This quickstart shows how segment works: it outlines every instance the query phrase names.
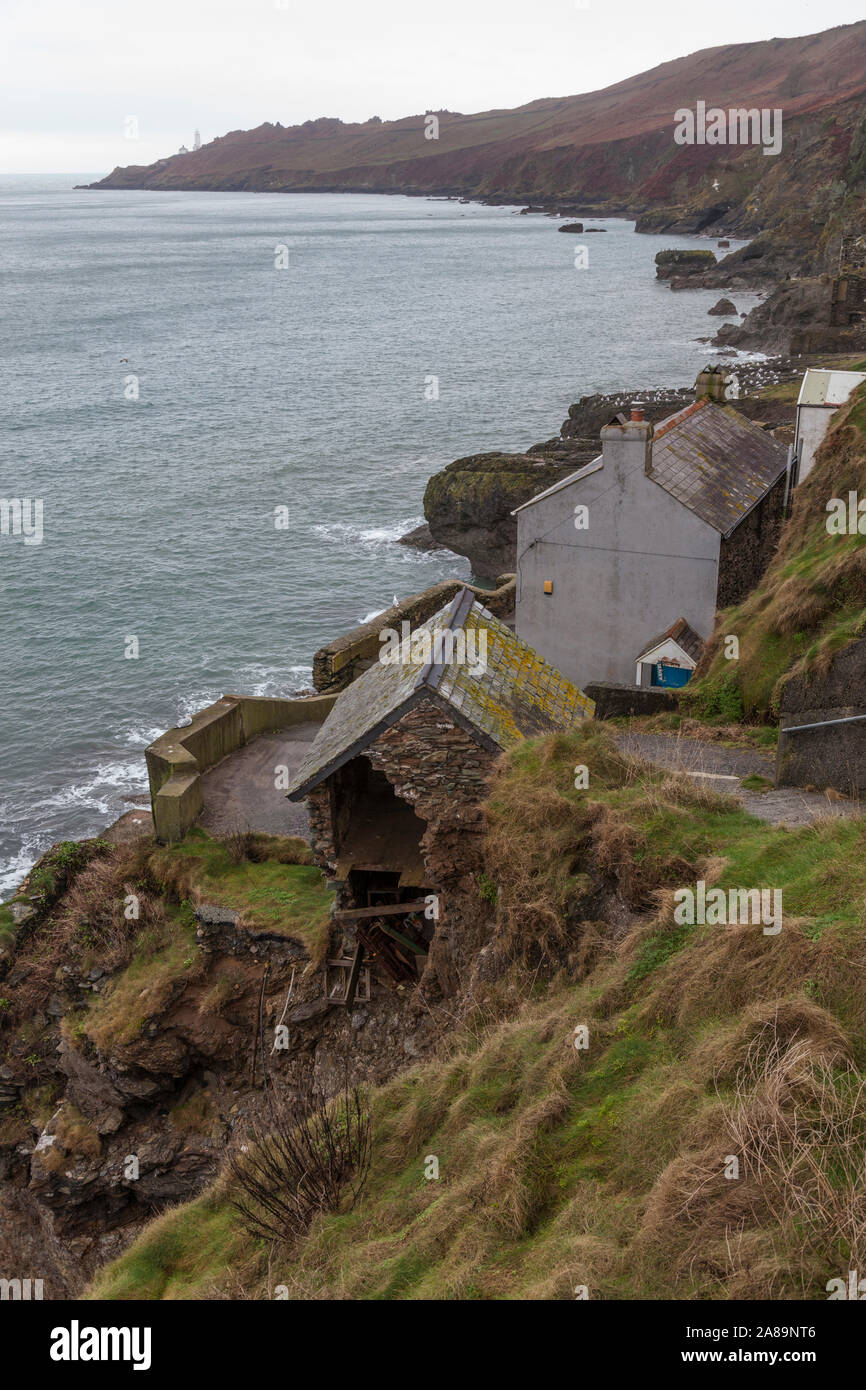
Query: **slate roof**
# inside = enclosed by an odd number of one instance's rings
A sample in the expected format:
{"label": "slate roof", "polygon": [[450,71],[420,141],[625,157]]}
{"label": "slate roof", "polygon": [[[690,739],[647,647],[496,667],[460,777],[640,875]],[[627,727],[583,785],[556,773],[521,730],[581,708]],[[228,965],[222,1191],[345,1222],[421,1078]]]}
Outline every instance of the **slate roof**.
{"label": "slate roof", "polygon": [[[308,791],[364,749],[419,702],[428,698],[441,704],[460,725],[491,751],[502,751],[523,738],[573,726],[580,718],[591,717],[595,705],[523,640],[488,612],[465,587],[449,604],[412,632],[412,643],[399,661],[377,662],[341,693],[316,737],[287,794],[291,800],[301,800]],[[419,634],[427,632],[431,645],[438,634],[442,660],[424,661]],[[462,631],[470,661],[465,661],[457,643]],[[478,662],[483,653],[481,633],[486,632],[486,661]]]}
{"label": "slate roof", "polygon": [[[726,538],[755,507],[784,472],[787,465],[787,447],[731,407],[717,405],[705,396],[664,420],[653,430],[650,478]],[[603,455],[514,509],[513,515],[562,490],[603,467]]]}
{"label": "slate roof", "polygon": [[722,407],[704,397],[663,421],[653,432],[650,477],[685,506],[727,538],[786,470],[788,448],[731,407]]}
{"label": "slate roof", "polygon": [[705,642],[696,631],[690,627],[684,618],[680,617],[671,627],[648,642],[636,658],[637,662],[668,639],[675,641],[696,664],[699,659]]}

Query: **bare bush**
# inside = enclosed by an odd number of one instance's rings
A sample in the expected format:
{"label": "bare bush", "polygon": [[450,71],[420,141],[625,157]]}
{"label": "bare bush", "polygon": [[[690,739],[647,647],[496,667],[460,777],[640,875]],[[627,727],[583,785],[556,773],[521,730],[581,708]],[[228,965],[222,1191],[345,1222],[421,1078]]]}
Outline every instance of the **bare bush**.
{"label": "bare bush", "polygon": [[247,826],[246,830],[236,827],[230,832],[224,836],[223,842],[230,860],[236,865],[250,861],[253,857],[251,853],[256,838],[255,833]]}
{"label": "bare bush", "polygon": [[305,1233],[316,1214],[353,1209],[367,1180],[371,1155],[371,1122],[364,1093],[348,1085],[330,1102],[317,1095],[301,1102],[280,1097],[272,1100],[268,1120],[253,1127],[246,1145],[231,1157],[229,1168],[239,1193],[232,1201],[250,1235],[288,1243]]}

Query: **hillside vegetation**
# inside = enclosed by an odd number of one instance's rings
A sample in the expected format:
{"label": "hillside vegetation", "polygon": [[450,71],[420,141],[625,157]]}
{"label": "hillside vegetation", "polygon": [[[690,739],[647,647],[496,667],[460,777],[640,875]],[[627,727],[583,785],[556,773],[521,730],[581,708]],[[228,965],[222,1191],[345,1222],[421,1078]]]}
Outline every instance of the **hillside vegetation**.
{"label": "hillside vegetation", "polygon": [[[853,819],[782,831],[750,818],[732,801],[620,755],[605,725],[588,725],[575,732],[527,742],[503,759],[489,805],[486,867],[475,889],[491,906],[493,929],[483,979],[438,1055],[369,1093],[374,1152],[367,1187],[355,1208],[316,1217],[305,1238],[269,1249],[244,1233],[226,1175],[195,1201],[164,1213],[94,1282],[91,1298],[502,1299],[640,1298],[826,1298],[826,1283],[866,1260],[866,1116],[862,1096],[866,1049],[866,1008],[861,983],[866,960],[866,824]],[[783,891],[784,926],[775,936],[756,926],[685,926],[673,920],[673,890],[699,878],[720,886],[774,887]],[[574,790],[574,768],[589,768],[589,791]],[[574,1046],[585,1024],[588,1046]],[[734,1155],[740,1176],[726,1176]]]}
{"label": "hillside vegetation", "polygon": [[[671,61],[600,91],[537,100],[518,108],[468,114],[446,111],[352,124],[325,117],[288,128],[268,121],[252,130],[229,132],[193,151],[164,158],[149,166],[119,167],[94,187],[274,191],[352,191],[457,194],[499,201],[569,202],[642,216],[641,230],[718,228],[751,236],[761,231],[769,234],[731,258],[732,270],[745,271],[773,258],[777,274],[792,268],[826,270],[841,227],[856,226],[863,207],[866,166],[866,21],[812,35],[714,47]],[[698,92],[709,107],[782,110],[785,123],[781,151],[767,159],[759,145],[678,145],[673,138],[676,110],[693,107]],[[431,133],[427,116],[434,116],[439,125]]]}
{"label": "hillside vegetation", "polygon": [[[701,716],[760,721],[777,718],[783,683],[799,672],[825,672],[834,654],[866,631],[866,535],[838,534],[827,531],[827,503],[836,497],[848,504],[849,491],[866,499],[866,385],[836,413],[808,478],[795,490],[792,515],[782,532],[779,548],[759,585],[740,606],[720,612],[713,637],[682,703]],[[740,643],[738,660],[726,657],[724,637],[734,634]]]}

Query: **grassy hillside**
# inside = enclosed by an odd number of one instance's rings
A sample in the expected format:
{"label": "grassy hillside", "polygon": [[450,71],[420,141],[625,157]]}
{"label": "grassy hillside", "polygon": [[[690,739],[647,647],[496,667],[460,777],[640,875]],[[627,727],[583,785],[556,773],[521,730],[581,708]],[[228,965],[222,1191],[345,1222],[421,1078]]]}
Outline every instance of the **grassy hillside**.
{"label": "grassy hillside", "polygon": [[[759,720],[777,717],[783,682],[797,671],[823,671],[835,652],[866,632],[866,536],[827,533],[827,502],[835,497],[847,500],[851,490],[866,498],[866,388],[861,387],[835,416],[808,478],[795,491],[792,516],[783,530],[778,551],[756,590],[740,605],[719,614],[714,637],[684,698],[687,707],[704,717]],[[734,634],[739,640],[739,659],[726,659],[723,638]]]}
{"label": "grassy hillside", "polygon": [[[861,984],[866,958],[866,824],[839,819],[788,832],[754,821],[731,801],[619,755],[605,726],[526,743],[505,759],[491,800],[486,870],[477,891],[496,908],[486,979],[437,1059],[415,1067],[370,1095],[374,1155],[367,1189],[355,1209],[318,1217],[299,1244],[269,1250],[247,1237],[230,1205],[227,1177],[197,1200],[163,1214],[91,1287],[92,1298],[270,1297],[281,1284],[296,1299],[571,1298],[585,1285],[591,1298],[825,1298],[825,1283],[866,1259],[866,1113],[862,1103],[866,1010]],[[785,923],[779,935],[764,935],[760,926],[683,926],[673,922],[673,890],[701,878],[719,885],[781,888]],[[589,767],[589,791],[574,790],[574,768]],[[588,1048],[573,1046],[579,1025],[588,1027]],[[725,1177],[730,1154],[739,1158],[739,1178]],[[432,1156],[439,1160],[439,1179],[424,1177]]]}
{"label": "grassy hillside", "polygon": [[[720,226],[750,235],[767,228],[779,231],[778,252],[792,251],[791,264],[820,262],[841,225],[856,224],[864,190],[866,21],[812,35],[714,47],[660,65],[600,91],[536,100],[522,107],[467,114],[440,110],[435,138],[428,138],[424,112],[396,120],[349,123],[326,117],[288,128],[273,122],[220,136],[195,151],[164,158],[149,166],[117,168],[94,187],[232,190],[344,190],[465,194],[503,200],[570,200],[660,215],[660,230],[669,225]],[[675,111],[693,107],[698,92],[709,107],[781,109],[785,120],[782,151],[768,160],[760,148],[740,145],[677,145],[673,138]]]}

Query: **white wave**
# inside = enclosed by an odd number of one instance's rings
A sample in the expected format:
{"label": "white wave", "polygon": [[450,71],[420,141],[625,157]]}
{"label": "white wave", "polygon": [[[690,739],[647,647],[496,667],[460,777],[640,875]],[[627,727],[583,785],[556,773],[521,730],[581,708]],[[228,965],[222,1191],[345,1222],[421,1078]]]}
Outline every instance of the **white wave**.
{"label": "white wave", "polygon": [[0,903],[13,895],[18,886],[40,856],[51,844],[51,836],[35,836],[25,840],[18,852],[0,861]]}
{"label": "white wave", "polygon": [[342,522],[324,523],[313,527],[313,532],[326,540],[347,545],[360,545],[370,549],[383,544],[391,545],[407,533],[423,523],[424,518],[415,516],[390,525],[367,525]]}

